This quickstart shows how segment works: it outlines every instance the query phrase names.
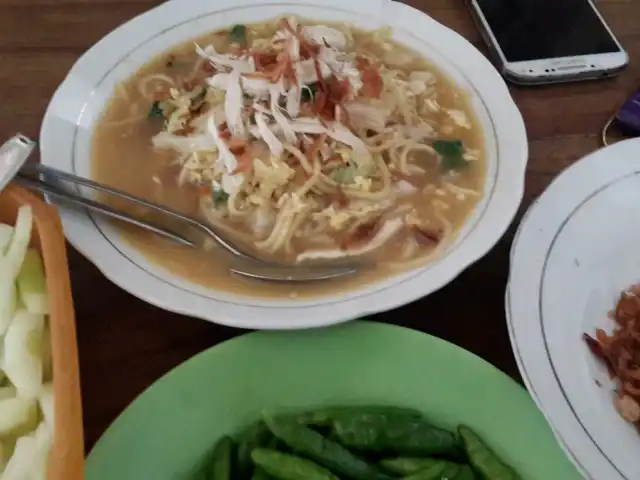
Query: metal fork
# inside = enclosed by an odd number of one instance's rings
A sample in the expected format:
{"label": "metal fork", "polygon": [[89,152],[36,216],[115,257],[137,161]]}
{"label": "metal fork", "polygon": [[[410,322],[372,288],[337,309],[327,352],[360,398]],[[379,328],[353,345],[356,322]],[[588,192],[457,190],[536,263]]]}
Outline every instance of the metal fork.
{"label": "metal fork", "polygon": [[[120,198],[150,210],[168,219],[198,231],[210,238],[232,256],[231,272],[244,277],[262,280],[284,282],[303,282],[325,280],[346,276],[357,272],[359,266],[354,264],[334,265],[308,265],[292,266],[261,259],[229,240],[209,226],[194,218],[84,178],[39,164],[23,165],[34,148],[35,143],[23,135],[16,135],[0,147],[0,164],[2,160],[13,166],[9,175],[15,175],[13,181],[19,185],[45,194],[49,200],[55,203],[61,202],[86,209],[133,225],[155,233],[180,244],[194,248],[203,248],[203,245],[173,230],[142,219],[85,196],[80,188],[73,189],[68,186],[82,186]],[[0,190],[5,179],[0,165]],[[14,168],[18,162],[22,168]]]}

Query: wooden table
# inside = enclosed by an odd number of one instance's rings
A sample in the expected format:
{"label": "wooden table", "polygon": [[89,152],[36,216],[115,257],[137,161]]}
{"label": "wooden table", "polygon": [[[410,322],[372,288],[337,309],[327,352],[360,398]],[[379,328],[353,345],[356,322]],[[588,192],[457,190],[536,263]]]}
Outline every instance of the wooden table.
{"label": "wooden table", "polygon": [[[429,297],[398,310],[376,316],[377,320],[405,325],[439,336],[476,353],[516,379],[520,378],[510,347],[503,310],[504,292],[508,274],[508,254],[515,228],[523,212],[561,170],[599,146],[599,130],[615,108],[640,86],[640,3],[636,0],[601,0],[599,4],[602,12],[630,54],[631,65],[619,78],[604,81],[533,88],[510,88],[525,118],[530,141],[530,154],[525,197],[520,212],[509,231],[489,254],[445,288]],[[167,371],[200,351],[244,332],[165,312],[146,304],[108,282],[94,267],[70,247],[70,265],[77,318],[87,451],[108,425],[136,396]],[[43,113],[50,97],[73,63],[85,50],[115,27],[160,2],[152,0],[0,0],[0,84],[3,93],[0,114],[0,137],[6,138],[18,130],[36,139]],[[412,4],[468,38],[482,51],[486,51],[463,0],[409,0]]]}

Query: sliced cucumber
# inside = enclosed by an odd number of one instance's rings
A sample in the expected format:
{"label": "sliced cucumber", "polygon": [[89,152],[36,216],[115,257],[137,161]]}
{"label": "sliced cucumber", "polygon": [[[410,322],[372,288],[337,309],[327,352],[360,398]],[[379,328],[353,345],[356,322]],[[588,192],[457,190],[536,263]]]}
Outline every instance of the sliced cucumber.
{"label": "sliced cucumber", "polygon": [[43,385],[43,386],[38,400],[41,412],[45,423],[49,425],[50,429],[53,430],[54,422],[54,400],[53,387],[51,383],[47,383]]}
{"label": "sliced cucumber", "polygon": [[15,315],[6,333],[4,340],[4,371],[11,382],[16,388],[19,395],[30,398],[35,398],[40,394],[43,376],[42,348],[44,329],[44,316],[30,313],[24,310],[19,310]]}
{"label": "sliced cucumber", "polygon": [[15,287],[14,283],[20,269],[30,241],[33,218],[32,210],[31,206],[26,205],[19,208],[16,224],[13,230],[13,234],[4,254],[0,255],[0,335],[4,334],[11,320],[15,306],[14,296],[15,294]]}
{"label": "sliced cucumber", "polygon": [[0,224],[0,255],[4,255],[13,237],[14,229],[12,226],[5,224]]}
{"label": "sliced cucumber", "polygon": [[17,281],[19,295],[22,303],[30,313],[37,314],[49,314],[49,301],[43,264],[41,256],[37,250],[30,248],[26,253],[20,270],[18,274]]}
{"label": "sliced cucumber", "polygon": [[16,397],[0,400],[0,436],[5,437],[11,435],[17,435],[31,431],[37,425],[38,419],[38,415],[37,406],[35,400],[22,397]]}

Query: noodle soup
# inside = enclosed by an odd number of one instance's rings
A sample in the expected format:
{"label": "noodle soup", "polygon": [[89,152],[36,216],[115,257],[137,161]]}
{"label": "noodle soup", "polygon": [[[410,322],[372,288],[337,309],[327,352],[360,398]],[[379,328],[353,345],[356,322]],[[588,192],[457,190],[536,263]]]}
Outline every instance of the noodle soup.
{"label": "noodle soup", "polygon": [[[117,88],[95,130],[92,150],[94,179],[206,221],[262,257],[293,264],[367,257],[375,267],[349,279],[314,285],[311,293],[358,284],[421,265],[441,255],[483,195],[485,164],[482,132],[465,94],[417,53],[391,41],[387,30],[365,31],[343,24],[322,24],[289,17],[259,24],[237,25],[184,44],[154,59]],[[123,235],[154,262],[198,283],[239,293],[256,284],[230,276],[222,252],[191,250],[138,230],[123,227]],[[262,285],[260,294],[289,294],[289,286]]]}

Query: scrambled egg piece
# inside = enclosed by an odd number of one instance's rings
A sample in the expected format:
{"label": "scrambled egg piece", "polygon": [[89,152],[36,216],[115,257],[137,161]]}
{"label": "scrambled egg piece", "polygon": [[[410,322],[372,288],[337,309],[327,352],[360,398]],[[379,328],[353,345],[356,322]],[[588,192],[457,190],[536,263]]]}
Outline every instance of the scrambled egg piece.
{"label": "scrambled egg piece", "polygon": [[354,180],[354,186],[359,189],[366,192],[370,191],[372,186],[372,180],[371,178],[367,178],[360,176],[356,176]]}
{"label": "scrambled egg piece", "polygon": [[298,213],[304,210],[308,206],[297,194],[293,193],[286,193],[280,197],[276,205],[280,209],[286,207],[291,210],[291,213]]}
{"label": "scrambled egg piece", "polygon": [[351,218],[351,217],[347,212],[343,210],[337,211],[335,207],[332,205],[323,210],[314,214],[313,217],[316,221],[317,220],[327,219],[331,228],[335,230],[341,230],[345,228],[348,224]]}
{"label": "scrambled egg piece", "polygon": [[338,210],[332,205],[317,213],[313,216],[315,220],[327,219],[330,227],[336,231],[344,230],[346,228],[354,221],[360,219],[384,209],[387,205],[379,205],[366,203],[354,204],[353,203],[343,209]]}
{"label": "scrambled egg piece", "polygon": [[259,159],[254,159],[254,179],[258,185],[255,194],[266,199],[270,198],[276,189],[286,185],[296,172],[285,163],[272,158],[268,164]]}

